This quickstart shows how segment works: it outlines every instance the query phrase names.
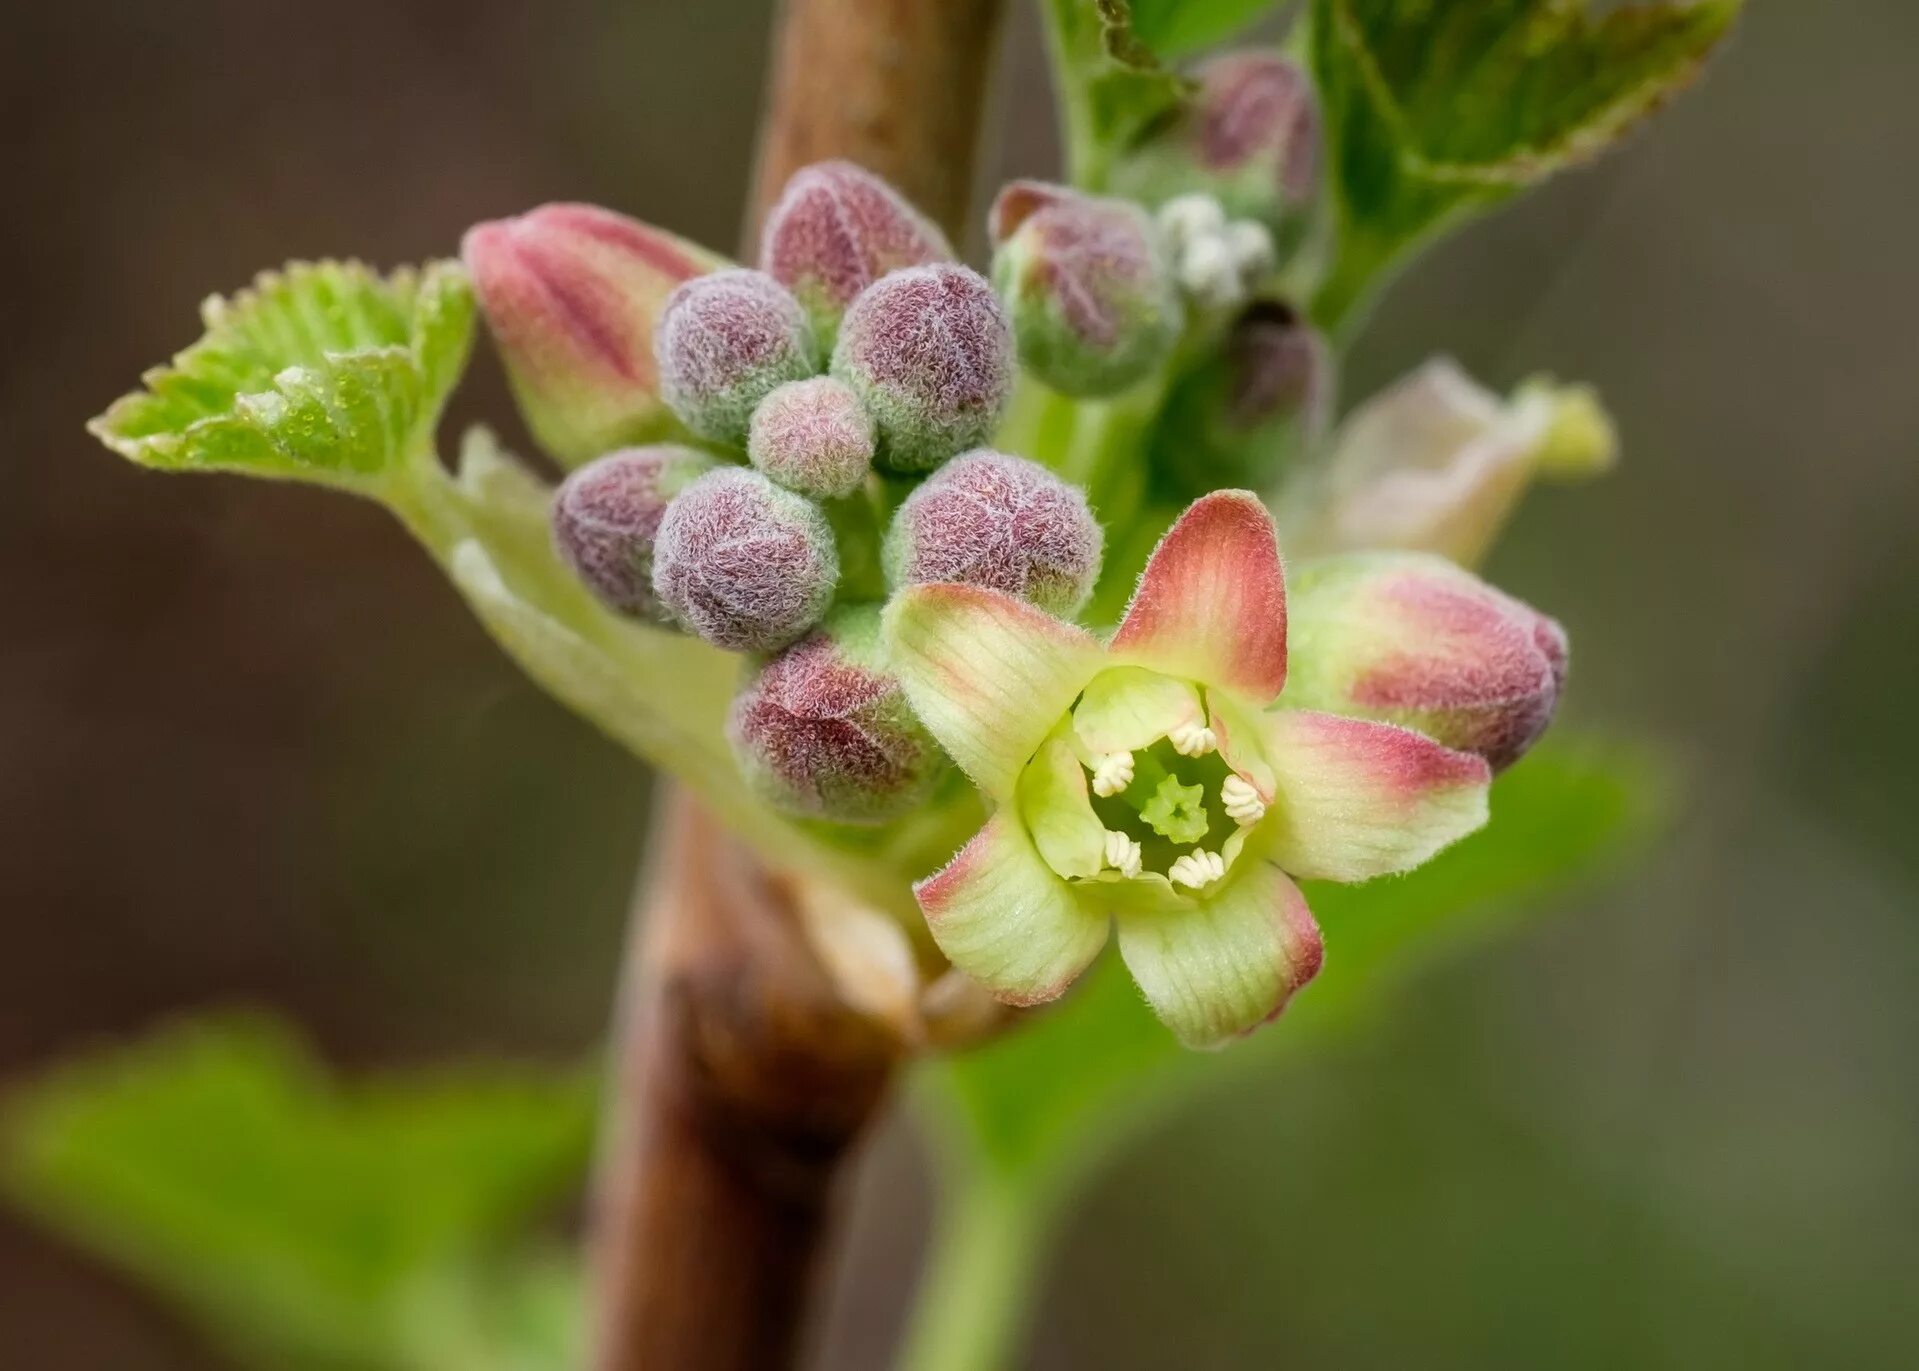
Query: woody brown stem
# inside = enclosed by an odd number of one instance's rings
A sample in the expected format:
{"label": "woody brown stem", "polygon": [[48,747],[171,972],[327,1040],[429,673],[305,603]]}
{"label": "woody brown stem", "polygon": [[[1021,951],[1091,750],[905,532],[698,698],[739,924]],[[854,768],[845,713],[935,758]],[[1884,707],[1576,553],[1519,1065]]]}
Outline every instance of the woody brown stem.
{"label": "woody brown stem", "polygon": [[[844,1003],[807,945],[789,891],[681,791],[668,786],[627,954],[609,1107],[592,1218],[595,1371],[780,1371],[798,1361],[808,1296],[816,1286],[839,1174],[884,1094],[902,1049],[894,1034]],[[848,157],[895,182],[957,237],[963,225],[1000,0],[788,0],[780,19],[754,199],[755,221],[796,168],[825,157]]]}

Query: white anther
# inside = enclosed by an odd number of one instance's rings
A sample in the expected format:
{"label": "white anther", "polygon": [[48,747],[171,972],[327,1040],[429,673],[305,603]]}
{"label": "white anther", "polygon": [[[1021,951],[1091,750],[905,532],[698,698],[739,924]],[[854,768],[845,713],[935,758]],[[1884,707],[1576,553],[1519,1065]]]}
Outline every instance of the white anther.
{"label": "white anther", "polygon": [[1129,752],[1116,752],[1101,758],[1093,769],[1093,789],[1095,794],[1104,797],[1109,797],[1122,791],[1133,781],[1135,768],[1133,755]]}
{"label": "white anther", "polygon": [[1167,735],[1175,751],[1186,757],[1197,758],[1212,752],[1217,747],[1217,738],[1214,731],[1202,723],[1186,722],[1178,725]]}
{"label": "white anther", "polygon": [[1142,852],[1140,843],[1121,832],[1108,830],[1105,835],[1103,857],[1106,865],[1117,870],[1125,877],[1131,878],[1139,876],[1142,866]]}
{"label": "white anther", "polygon": [[1198,889],[1223,876],[1225,871],[1225,862],[1220,854],[1197,849],[1180,857],[1169,867],[1168,876],[1173,883]]}
{"label": "white anther", "polygon": [[1186,293],[1203,305],[1223,309],[1237,304],[1243,297],[1240,268],[1222,235],[1215,234],[1197,238],[1185,245],[1178,255],[1177,274],[1179,283]]}
{"label": "white anther", "polygon": [[1257,822],[1266,813],[1266,806],[1253,786],[1236,774],[1227,777],[1221,788],[1221,799],[1225,813],[1239,825],[1244,826]]}
{"label": "white anther", "polygon": [[1225,227],[1226,215],[1217,198],[1199,193],[1177,196],[1163,205],[1158,212],[1157,221],[1170,246],[1176,253],[1199,237],[1217,234]]}
{"label": "white anther", "polygon": [[1225,244],[1237,267],[1241,282],[1250,290],[1273,271],[1277,263],[1277,254],[1271,234],[1264,226],[1253,220],[1235,220],[1224,229]]}

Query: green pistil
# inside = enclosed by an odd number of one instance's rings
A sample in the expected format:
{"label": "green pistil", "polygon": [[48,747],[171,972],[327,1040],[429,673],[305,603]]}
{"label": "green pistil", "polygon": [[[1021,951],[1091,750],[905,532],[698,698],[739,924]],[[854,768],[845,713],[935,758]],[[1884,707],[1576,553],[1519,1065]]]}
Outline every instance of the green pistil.
{"label": "green pistil", "polygon": [[1140,809],[1141,818],[1156,832],[1172,842],[1183,844],[1195,843],[1205,836],[1212,820],[1202,802],[1205,792],[1201,786],[1183,784],[1175,775],[1165,774],[1152,796]]}

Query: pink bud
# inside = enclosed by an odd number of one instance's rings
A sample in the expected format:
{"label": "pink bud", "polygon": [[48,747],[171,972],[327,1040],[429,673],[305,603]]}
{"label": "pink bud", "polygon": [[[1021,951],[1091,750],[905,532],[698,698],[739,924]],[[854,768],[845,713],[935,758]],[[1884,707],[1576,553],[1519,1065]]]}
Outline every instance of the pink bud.
{"label": "pink bud", "polygon": [[848,386],[827,376],[784,384],[765,398],[752,415],[747,450],[752,464],[782,486],[814,499],[847,497],[864,484],[874,453],[877,434],[872,420]]}
{"label": "pink bud", "polygon": [[1013,182],[1000,193],[989,219],[996,245],[993,279],[1009,314],[1021,362],[1041,383],[1074,396],[1111,395],[1141,379],[1169,354],[1178,335],[1182,318],[1179,296],[1151,217],[1132,201],[1091,196],[1036,182]]}
{"label": "pink bud", "polygon": [[655,343],[663,398],[687,427],[700,436],[737,448],[745,446],[751,414],[760,401],[780,385],[816,374],[820,363],[810,326],[796,300],[766,273],[733,268],[686,282],[669,297],[660,318]]}
{"label": "pink bud", "polygon": [[1291,672],[1282,703],[1400,724],[1413,728],[1453,748],[1479,754],[1497,771],[1511,765],[1538,739],[1552,719],[1567,674],[1568,643],[1560,624],[1440,557],[1416,553],[1374,553],[1329,558],[1300,567],[1290,586]]}
{"label": "pink bud", "polygon": [[775,807],[796,815],[852,823],[883,822],[911,811],[925,800],[948,768],[944,756],[908,705],[897,678],[888,670],[880,636],[878,606],[860,605],[836,609],[819,628],[766,663],[735,700],[728,729],[734,752],[754,790]]}
{"label": "pink bud", "polygon": [[1013,384],[1012,338],[1000,306],[985,279],[959,265],[938,264],[894,271],[861,294],[846,315],[832,361],[832,373],[851,387],[877,423],[880,441],[877,464],[896,472],[930,471],[956,453],[987,441],[999,421]]}
{"label": "pink bud", "polygon": [[889,586],[950,582],[984,586],[1021,597],[1057,615],[1069,618],[1085,604],[1100,570],[1103,535],[1081,492],[1035,462],[983,449],[954,460],[918,487],[898,509],[885,541],[883,556]]}
{"label": "pink bud", "polygon": [[794,173],[763,225],[760,266],[793,291],[807,311],[824,345],[830,347],[845,311],[864,289],[894,269],[951,260],[954,254],[941,231],[885,182],[849,161],[825,161]]}
{"label": "pink bud", "polygon": [[560,485],[553,502],[552,525],[556,552],[596,596],[619,612],[665,622],[666,617],[651,585],[655,540],[668,504],[684,487],[716,466],[714,459],[694,449],[673,444],[619,450],[577,469]]}
{"label": "pink bud", "polygon": [[674,424],[658,394],[652,344],[657,317],[675,286],[724,264],[722,259],[661,230],[589,204],[549,204],[518,217],[482,223],[466,233],[461,250],[479,302],[503,356],[516,399],[537,441],[563,464],[576,465],[622,445],[664,435]]}
{"label": "pink bud", "polygon": [[654,552],[653,584],[656,595],[677,621],[714,646],[736,651],[771,651],[794,641],[820,620],[832,602],[840,568],[832,530],[818,508],[802,497],[782,489],[754,470],[725,466],[694,481],[669,504],[660,525]]}

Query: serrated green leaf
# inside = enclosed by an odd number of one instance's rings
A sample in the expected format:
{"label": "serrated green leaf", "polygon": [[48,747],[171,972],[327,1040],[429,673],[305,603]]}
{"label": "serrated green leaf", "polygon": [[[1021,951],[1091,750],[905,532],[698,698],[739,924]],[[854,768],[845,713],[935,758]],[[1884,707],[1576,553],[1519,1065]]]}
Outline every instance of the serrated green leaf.
{"label": "serrated green leaf", "polygon": [[1677,0],[1617,7],[1596,15],[1580,0],[1312,0],[1311,56],[1326,117],[1333,188],[1340,209],[1339,257],[1314,306],[1321,323],[1338,324],[1403,253],[1431,234],[1617,142],[1632,125],[1693,78],[1740,10],[1741,0]]}
{"label": "serrated green leaf", "polygon": [[1161,64],[1160,58],[1134,29],[1133,0],[1047,0],[1045,11],[1067,147],[1070,180],[1086,189],[1101,189],[1113,154],[1158,120],[1172,114],[1189,94],[1189,83]]}
{"label": "serrated green leaf", "polygon": [[285,1030],[259,1017],[230,1016],[170,1027],[148,1040],[75,1061],[13,1095],[0,1118],[0,1180],[13,1203],[179,1302],[224,1343],[265,1366],[507,1369],[540,1363],[444,1356],[492,1309],[553,1281],[505,1254],[505,1244],[530,1217],[576,1184],[586,1164],[597,1092],[587,1073],[470,1068],[338,1085]]}
{"label": "serrated green leaf", "polygon": [[294,263],[230,298],[212,297],[201,307],[205,335],[170,363],[143,376],[146,389],[123,397],[88,426],[110,448],[143,465],[168,469],[233,471],[366,488],[424,444],[467,360],[475,305],[462,268],[455,262],[436,262],[419,274],[407,268],[382,278],[358,262]]}
{"label": "serrated green leaf", "polygon": [[1285,0],[1130,0],[1132,29],[1142,43],[1163,60],[1176,59],[1234,37],[1265,16],[1280,9]]}

